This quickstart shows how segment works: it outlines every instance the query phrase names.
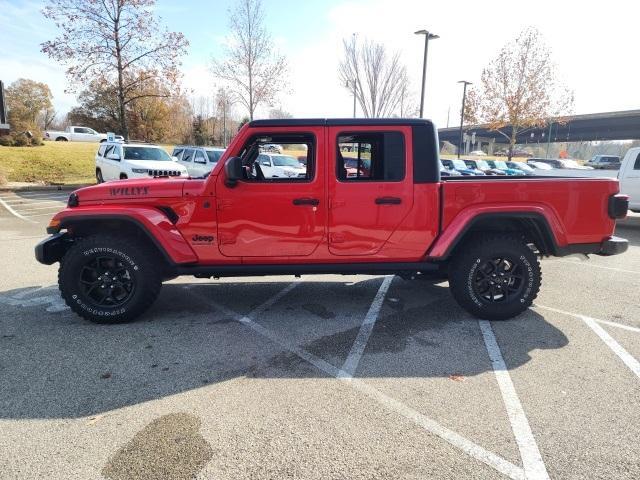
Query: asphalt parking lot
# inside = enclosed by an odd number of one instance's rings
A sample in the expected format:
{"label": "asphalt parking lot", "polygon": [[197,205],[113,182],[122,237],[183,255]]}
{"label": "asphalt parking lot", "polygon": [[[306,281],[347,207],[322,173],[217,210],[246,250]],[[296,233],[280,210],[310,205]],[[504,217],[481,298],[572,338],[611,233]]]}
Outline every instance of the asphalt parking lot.
{"label": "asphalt parking lot", "polygon": [[56,289],[56,268],[37,264],[32,247],[42,238],[48,218],[65,202],[65,192],[0,193],[0,432],[0,478],[153,479],[326,478],[640,478],[640,214],[620,223],[617,234],[631,240],[629,251],[621,256],[584,261],[574,258],[543,260],[543,287],[534,307],[519,318],[503,322],[479,322],[460,309],[449,295],[446,282],[406,281],[398,277],[318,276],[212,280],[178,279],[165,284],[158,302],[138,323],[100,327],[82,320],[67,310]]}

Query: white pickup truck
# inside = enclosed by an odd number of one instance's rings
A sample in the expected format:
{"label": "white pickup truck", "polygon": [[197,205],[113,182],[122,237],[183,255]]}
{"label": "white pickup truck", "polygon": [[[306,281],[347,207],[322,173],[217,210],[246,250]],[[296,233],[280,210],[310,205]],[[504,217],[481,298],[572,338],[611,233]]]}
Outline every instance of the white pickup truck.
{"label": "white pickup truck", "polygon": [[[107,140],[107,134],[99,133],[92,129],[87,127],[77,126],[69,126],[63,131],[45,131],[44,136],[46,140],[64,141],[87,142],[103,142]],[[122,136],[116,136],[115,140],[122,140]]]}
{"label": "white pickup truck", "polygon": [[621,193],[629,195],[629,209],[635,212],[640,212],[640,147],[636,147],[628,150],[623,160],[622,160],[620,169],[618,173],[618,177],[620,184],[620,189]]}

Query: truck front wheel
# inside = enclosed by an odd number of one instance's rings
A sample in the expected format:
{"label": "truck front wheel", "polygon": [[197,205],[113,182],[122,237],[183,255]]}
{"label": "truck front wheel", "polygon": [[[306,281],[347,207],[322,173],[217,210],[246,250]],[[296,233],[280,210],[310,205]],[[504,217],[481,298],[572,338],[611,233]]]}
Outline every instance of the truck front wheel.
{"label": "truck front wheel", "polygon": [[61,295],[69,307],[81,317],[96,323],[118,323],[133,320],[149,308],[158,296],[161,286],[161,273],[144,246],[133,240],[106,235],[94,235],[77,240],[61,260],[58,278]]}
{"label": "truck front wheel", "polygon": [[468,242],[458,250],[450,266],[449,279],[452,295],[461,306],[476,317],[489,320],[505,320],[516,316],[526,310],[537,296],[541,282],[541,269],[536,255],[518,235],[489,235],[484,237],[476,237],[473,242]]}

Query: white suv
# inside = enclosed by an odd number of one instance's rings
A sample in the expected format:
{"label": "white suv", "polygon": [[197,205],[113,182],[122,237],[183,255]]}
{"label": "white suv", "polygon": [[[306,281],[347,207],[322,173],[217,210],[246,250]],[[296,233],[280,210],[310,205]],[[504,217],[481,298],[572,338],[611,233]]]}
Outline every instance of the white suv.
{"label": "white suv", "polygon": [[280,154],[260,153],[258,157],[258,164],[265,178],[305,178],[307,173],[307,167],[299,161],[299,160],[292,156]]}
{"label": "white suv", "polygon": [[188,177],[187,169],[178,163],[162,148],[156,145],[132,143],[110,142],[101,143],[95,158],[96,168],[96,179],[99,184],[106,181],[131,178],[152,177]]}
{"label": "white suv", "polygon": [[181,145],[174,147],[172,155],[178,162],[186,168],[191,177],[202,177],[208,175],[215,167],[225,150],[224,148]]}

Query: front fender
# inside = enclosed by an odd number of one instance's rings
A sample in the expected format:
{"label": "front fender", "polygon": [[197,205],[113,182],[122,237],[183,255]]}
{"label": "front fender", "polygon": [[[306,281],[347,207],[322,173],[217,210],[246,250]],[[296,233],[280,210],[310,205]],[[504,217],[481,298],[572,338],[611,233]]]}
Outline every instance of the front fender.
{"label": "front fender", "polygon": [[134,225],[148,237],[164,255],[171,264],[181,264],[197,262],[197,257],[191,247],[165,213],[153,207],[137,206],[99,205],[101,206],[80,206],[63,210],[54,216],[51,223],[59,231],[65,228],[73,234],[74,226],[82,224],[83,228],[91,228],[92,224],[98,227],[108,221],[116,230],[118,222],[127,222]]}

